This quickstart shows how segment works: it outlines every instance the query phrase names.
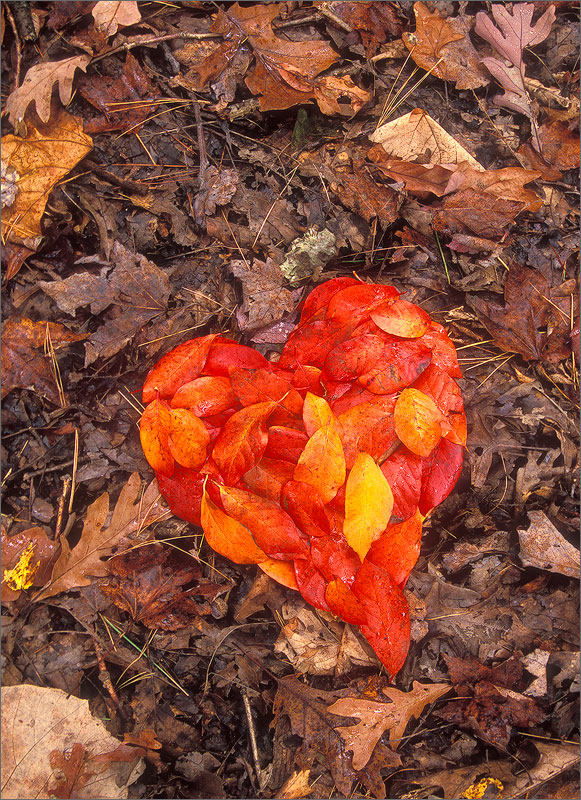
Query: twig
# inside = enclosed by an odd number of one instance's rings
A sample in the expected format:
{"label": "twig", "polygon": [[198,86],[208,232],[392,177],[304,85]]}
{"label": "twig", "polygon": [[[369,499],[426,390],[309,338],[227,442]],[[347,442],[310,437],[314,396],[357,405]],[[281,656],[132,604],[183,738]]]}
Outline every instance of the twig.
{"label": "twig", "polygon": [[258,781],[260,790],[263,790],[266,782],[264,773],[260,766],[258,750],[255,729],[251,711],[250,702],[246,690],[243,686],[241,690],[248,726],[251,750],[256,774]]}

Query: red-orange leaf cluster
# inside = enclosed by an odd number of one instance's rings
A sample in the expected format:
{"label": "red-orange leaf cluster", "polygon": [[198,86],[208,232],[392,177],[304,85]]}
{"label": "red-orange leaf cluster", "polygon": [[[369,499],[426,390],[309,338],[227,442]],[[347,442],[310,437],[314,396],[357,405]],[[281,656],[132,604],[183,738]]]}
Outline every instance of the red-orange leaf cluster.
{"label": "red-orange leaf cluster", "polygon": [[460,376],[455,350],[445,331],[418,307],[402,299],[392,286],[363,284],[352,278],[337,278],[321,285],[306,299],[300,320],[275,364],[253,350],[216,334],[188,341],[164,356],[147,377],[143,394],[147,406],[140,422],[143,449],[174,514],[203,527],[209,545],[238,564],[257,563],[267,574],[288,587],[299,590],[308,602],[358,626],[392,676],[400,669],[408,652],[410,624],[403,588],[419,555],[422,523],[426,514],[450,493],[459,475],[466,436],[466,420],[456,378]]}

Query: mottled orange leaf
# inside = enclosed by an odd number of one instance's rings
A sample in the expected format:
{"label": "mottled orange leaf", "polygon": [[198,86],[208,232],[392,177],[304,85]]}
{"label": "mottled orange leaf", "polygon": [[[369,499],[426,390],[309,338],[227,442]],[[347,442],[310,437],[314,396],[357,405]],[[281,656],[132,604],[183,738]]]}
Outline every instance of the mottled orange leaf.
{"label": "mottled orange leaf", "polygon": [[324,503],[328,503],[334,497],[345,479],[346,469],[343,447],[334,422],[329,422],[317,430],[308,440],[295,468],[294,479],[311,485],[317,489]]}
{"label": "mottled orange leaf", "polygon": [[299,588],[297,583],[294,566],[293,562],[268,559],[259,563],[259,567],[267,575],[279,583],[291,589],[298,591]]}
{"label": "mottled orange leaf", "polygon": [[337,418],[347,466],[352,468],[358,453],[364,451],[377,460],[386,454],[397,440],[394,427],[393,414],[396,400],[394,395],[378,396],[371,395],[373,399],[359,403],[341,414]]}
{"label": "mottled orange leaf", "polygon": [[363,607],[355,595],[347,585],[340,577],[329,582],[325,591],[325,599],[331,611],[345,621],[352,624],[359,625],[365,624],[367,620],[367,616]]}
{"label": "mottled orange leaf", "polygon": [[400,294],[394,287],[378,284],[360,284],[345,288],[332,296],[329,302],[326,318],[338,321],[348,321],[355,325],[366,317],[374,309],[386,301],[395,300]]}
{"label": "mottled orange leaf", "polygon": [[360,336],[355,336],[338,345],[330,351],[325,361],[324,368],[325,373],[334,380],[342,381],[355,378],[371,369],[382,356],[384,344],[383,339],[372,334],[365,334]]}
{"label": "mottled orange leaf", "polygon": [[212,548],[220,554],[239,564],[257,563],[266,560],[267,556],[256,544],[250,531],[243,525],[235,520],[223,511],[215,504],[204,489],[201,504],[201,521],[206,539]]}
{"label": "mottled orange leaf", "polygon": [[398,586],[403,589],[411,571],[416,563],[420,553],[423,517],[417,508],[414,514],[402,523],[388,525],[384,532],[372,544],[366,556],[366,560],[386,570],[392,577]]}
{"label": "mottled orange leaf", "polygon": [[312,538],[326,535],[330,533],[330,526],[322,498],[314,487],[308,484],[293,480],[289,480],[282,488],[280,495],[280,502],[283,507],[303,532]]}
{"label": "mottled orange leaf", "polygon": [[360,384],[375,394],[391,394],[412,383],[430,363],[432,356],[430,349],[420,339],[414,340],[398,339],[388,334],[383,334],[386,338],[382,356],[375,366],[359,377]]}
{"label": "mottled orange leaf", "polygon": [[140,440],[145,457],[152,468],[163,475],[170,477],[175,469],[175,460],[171,453],[169,445],[169,436],[172,424],[171,410],[165,401],[156,398],[148,404],[143,413],[140,422]]}
{"label": "mottled orange leaf", "polygon": [[253,492],[271,500],[280,501],[281,497],[281,491],[284,485],[293,478],[294,470],[294,464],[288,461],[270,458],[263,456],[258,463],[244,474],[243,479],[244,484]]}
{"label": "mottled orange leaf", "polygon": [[385,529],[389,522],[393,506],[393,494],[385,477],[371,456],[366,453],[359,453],[349,474],[346,484],[344,534],[348,543],[363,561],[372,543]]}
{"label": "mottled orange leaf", "polygon": [[401,393],[396,402],[394,414],[395,430],[402,443],[412,452],[422,457],[429,456],[440,440],[442,433],[442,414],[431,397],[414,388],[406,388]]}
{"label": "mottled orange leaf", "polygon": [[286,380],[282,377],[265,368],[257,369],[237,369],[232,371],[230,377],[233,389],[241,404],[245,406],[267,401],[279,401],[280,406],[291,414],[300,416],[302,409],[303,401],[297,390]]}
{"label": "mottled orange leaf", "polygon": [[272,559],[285,560],[308,556],[308,549],[305,540],[300,534],[295,524],[289,515],[281,508],[279,503],[266,499],[247,491],[233,487],[220,486],[220,496],[226,512],[235,520],[248,528],[258,546]]}
{"label": "mottled orange leaf", "polygon": [[371,313],[371,319],[380,329],[392,335],[404,338],[420,338],[427,330],[430,323],[430,316],[418,306],[403,299],[398,299],[381,306]]}
{"label": "mottled orange leaf", "polygon": [[224,377],[216,376],[202,376],[186,383],[175,392],[170,404],[172,408],[189,408],[198,416],[207,416],[219,413],[235,406],[236,398],[229,379]]}
{"label": "mottled orange leaf", "polygon": [[269,437],[266,428],[266,421],[276,406],[276,402],[263,402],[246,407],[233,414],[226,422],[214,444],[213,455],[214,460],[226,482],[233,485],[250,469],[257,463],[263,454]]}
{"label": "mottled orange leaf", "polygon": [[210,436],[204,424],[191,409],[183,408],[178,408],[170,410],[170,431],[168,443],[171,454],[175,460],[184,467],[191,469],[198,469],[205,462],[207,448],[210,441]]}
{"label": "mottled orange leaf", "polygon": [[152,370],[148,374],[143,389],[143,402],[148,403],[156,397],[171,399],[177,390],[184,384],[196,378],[201,374],[211,347],[216,338],[216,333],[206,336],[187,341],[175,348],[160,359]]}
{"label": "mottled orange leaf", "polygon": [[458,385],[446,372],[436,366],[431,364],[417,380],[414,384],[414,388],[418,389],[432,398],[443,415],[442,424],[442,436],[457,444],[466,445],[467,426],[463,402]]}

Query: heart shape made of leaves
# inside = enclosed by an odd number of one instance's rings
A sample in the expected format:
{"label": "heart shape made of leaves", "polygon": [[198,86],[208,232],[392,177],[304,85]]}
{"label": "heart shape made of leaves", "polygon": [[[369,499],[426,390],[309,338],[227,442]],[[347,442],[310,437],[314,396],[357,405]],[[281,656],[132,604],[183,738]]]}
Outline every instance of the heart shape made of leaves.
{"label": "heart shape made of leaves", "polygon": [[392,677],[401,668],[408,652],[410,637],[409,607],[402,591],[419,554],[423,518],[450,493],[461,471],[466,434],[466,416],[456,378],[461,377],[454,346],[444,330],[419,307],[400,298],[396,288],[343,277],[321,284],[306,298],[300,318],[277,362],[269,362],[258,351],[216,334],[188,340],[163,357],[148,374],[143,390],[145,409],[139,426],[143,451],[174,514],[202,528],[212,549],[239,564],[255,563],[272,578],[300,592],[309,603],[359,627]]}

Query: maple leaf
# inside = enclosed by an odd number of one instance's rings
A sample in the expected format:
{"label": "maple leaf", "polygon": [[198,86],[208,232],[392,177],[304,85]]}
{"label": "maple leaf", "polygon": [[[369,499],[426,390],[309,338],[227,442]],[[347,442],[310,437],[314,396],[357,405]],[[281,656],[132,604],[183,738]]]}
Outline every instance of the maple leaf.
{"label": "maple leaf", "polygon": [[22,85],[11,92],[7,99],[5,109],[9,119],[13,126],[23,121],[27,107],[34,101],[38,117],[45,123],[49,121],[51,110],[51,98],[53,86],[57,83],[61,102],[65,107],[70,102],[72,95],[74,74],[77,68],[85,71],[92,58],[88,55],[81,55],[55,62],[45,62],[32,66],[27,72]]}
{"label": "maple leaf", "polygon": [[354,717],[359,720],[357,724],[348,727],[340,726],[335,727],[344,740],[347,748],[353,752],[353,767],[358,770],[366,766],[381,736],[388,730],[391,748],[396,749],[399,745],[407,725],[412,718],[419,719],[426,705],[433,702],[452,688],[449,684],[423,684],[414,680],[411,692],[402,692],[394,688],[385,687],[381,690],[392,702],[380,703],[366,699],[347,697],[340,699],[328,708],[329,713],[345,716]]}
{"label": "maple leaf", "polygon": [[17,388],[31,389],[58,405],[61,399],[57,388],[49,359],[43,351],[49,337],[56,351],[69,344],[85,339],[88,334],[77,334],[57,323],[30,320],[19,316],[12,316],[4,324],[2,330],[1,362],[2,366],[2,397]]}
{"label": "maple leaf", "polygon": [[104,493],[88,507],[82,533],[79,542],[72,550],[65,536],[61,538],[61,553],[54,566],[51,579],[45,587],[34,597],[35,601],[42,600],[73,588],[90,585],[92,577],[106,576],[109,571],[107,563],[102,559],[111,553],[112,549],[129,539],[130,535],[142,531],[148,526],[169,516],[168,510],[159,502],[159,494],[155,482],[151,483],[141,496],[141,481],[137,473],[133,473],[122,489],[108,525],[105,525],[109,512],[109,494]]}
{"label": "maple leaf", "polygon": [[413,7],[416,18],[416,30],[414,34],[406,33],[402,34],[402,39],[414,61],[421,67],[428,70],[441,79],[454,82],[458,89],[474,89],[488,84],[489,80],[480,66],[480,59],[469,38],[471,23],[470,19],[462,15],[444,18],[440,14],[437,8],[431,13],[423,2],[416,2]]}
{"label": "maple leaf", "polygon": [[42,239],[41,219],[53,188],[93,147],[92,139],[84,133],[82,120],[62,111],[47,124],[36,127],[28,124],[26,138],[8,134],[2,138],[2,153],[3,187],[6,174],[13,191],[11,202],[6,205],[3,198],[2,229],[2,240],[21,244],[34,251],[40,246]]}

